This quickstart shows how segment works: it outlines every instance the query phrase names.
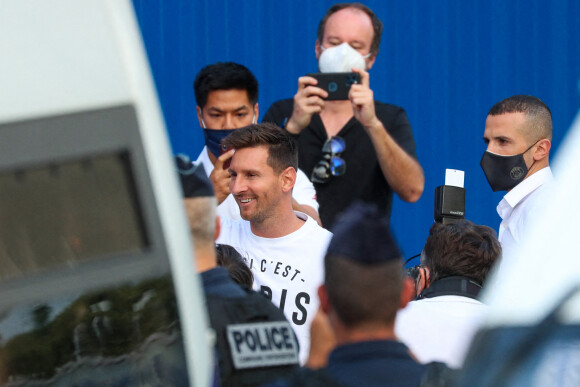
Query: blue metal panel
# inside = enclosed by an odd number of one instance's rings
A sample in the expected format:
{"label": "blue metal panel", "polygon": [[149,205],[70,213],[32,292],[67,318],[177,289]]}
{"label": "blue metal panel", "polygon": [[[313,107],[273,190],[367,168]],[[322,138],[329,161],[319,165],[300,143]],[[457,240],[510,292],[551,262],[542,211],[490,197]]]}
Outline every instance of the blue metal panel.
{"label": "blue metal panel", "polygon": [[[553,150],[557,150],[580,105],[580,3],[576,0],[456,1],[452,0],[380,1],[366,2],[385,24],[380,53],[371,72],[371,84],[377,99],[399,105],[406,109],[413,127],[420,161],[425,170],[426,180],[425,191],[418,203],[408,204],[396,199],[392,217],[393,227],[407,257],[420,251],[433,221],[433,199],[435,187],[443,184],[445,167],[466,170],[467,218],[497,229],[500,220],[494,209],[502,195],[491,191],[479,166],[479,161],[485,148],[482,138],[487,111],[496,102],[513,94],[533,94],[544,100],[552,110],[554,122]],[[196,156],[203,146],[203,136],[196,121],[192,82],[196,73],[206,64],[229,60],[244,64],[256,75],[260,83],[260,108],[262,115],[275,100],[295,94],[298,77],[317,68],[314,52],[317,24],[332,1],[191,0],[134,0],[174,150]]]}

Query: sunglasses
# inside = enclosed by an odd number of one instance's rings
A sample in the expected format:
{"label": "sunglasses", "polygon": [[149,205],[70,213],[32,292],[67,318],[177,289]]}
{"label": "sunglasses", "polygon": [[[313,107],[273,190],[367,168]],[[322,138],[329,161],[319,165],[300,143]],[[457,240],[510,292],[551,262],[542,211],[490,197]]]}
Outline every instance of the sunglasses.
{"label": "sunglasses", "polygon": [[327,183],[332,176],[340,176],[344,174],[346,170],[346,162],[339,156],[346,149],[345,141],[341,137],[335,136],[328,139],[322,147],[322,159],[317,163],[312,172],[311,177],[311,181],[314,183]]}

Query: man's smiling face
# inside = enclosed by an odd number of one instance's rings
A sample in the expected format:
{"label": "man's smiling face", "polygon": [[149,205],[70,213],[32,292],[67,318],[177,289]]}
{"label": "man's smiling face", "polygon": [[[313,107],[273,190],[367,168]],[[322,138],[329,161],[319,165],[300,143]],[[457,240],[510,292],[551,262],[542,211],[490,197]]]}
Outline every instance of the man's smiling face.
{"label": "man's smiling face", "polygon": [[242,218],[253,223],[261,223],[268,219],[276,216],[283,193],[282,181],[281,174],[275,172],[273,168],[267,163],[269,154],[267,146],[257,146],[259,147],[237,149],[234,155],[229,169],[230,175],[230,190],[234,197],[240,209],[240,214]]}

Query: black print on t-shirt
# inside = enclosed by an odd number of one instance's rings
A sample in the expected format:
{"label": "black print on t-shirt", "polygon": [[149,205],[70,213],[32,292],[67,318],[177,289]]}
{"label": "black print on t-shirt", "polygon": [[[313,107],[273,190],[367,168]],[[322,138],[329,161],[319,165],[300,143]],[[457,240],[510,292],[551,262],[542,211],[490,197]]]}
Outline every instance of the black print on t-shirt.
{"label": "black print on t-shirt", "polygon": [[[310,304],[310,295],[305,292],[299,292],[296,296],[294,301],[295,305],[298,310],[292,313],[292,322],[297,325],[302,325],[306,322],[307,318],[307,311],[304,304]],[[279,305],[280,310],[284,311],[285,305],[286,303],[287,289],[282,289],[281,293],[281,297]],[[270,287],[262,285],[259,291],[264,294],[272,302],[272,291]]]}
{"label": "black print on t-shirt", "polygon": [[259,270],[262,272],[271,271],[275,274],[281,276],[285,278],[290,278],[291,281],[298,280],[305,282],[299,275],[301,271],[292,267],[292,266],[279,261],[275,261],[273,260],[269,261],[266,259],[256,260],[252,258],[245,258],[244,256],[244,260],[251,270]]}

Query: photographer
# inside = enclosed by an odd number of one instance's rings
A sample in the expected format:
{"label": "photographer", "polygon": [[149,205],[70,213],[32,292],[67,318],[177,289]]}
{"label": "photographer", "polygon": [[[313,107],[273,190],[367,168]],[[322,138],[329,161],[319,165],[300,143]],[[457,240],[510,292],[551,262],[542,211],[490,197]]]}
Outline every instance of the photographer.
{"label": "photographer", "polygon": [[486,226],[477,225],[467,220],[462,220],[457,223],[451,224],[435,223],[431,228],[421,258],[421,263],[416,282],[417,300],[411,302],[397,316],[395,330],[397,337],[405,343],[422,363],[437,361],[443,362],[453,368],[461,367],[467,350],[485,312],[486,307],[477,298],[490,270],[501,255],[501,247],[493,230]]}
{"label": "photographer", "polygon": [[[328,100],[329,94],[314,77],[306,76],[298,78],[298,89],[293,99],[287,99],[275,102],[268,110],[262,121],[277,124],[296,136],[299,146],[299,166],[315,184],[321,221],[324,227],[331,228],[337,216],[356,199],[375,204],[383,214],[390,215],[394,191],[404,201],[415,202],[420,198],[424,187],[424,174],[416,156],[413,134],[405,111],[397,106],[376,101],[370,85],[369,71],[375,62],[379,49],[383,24],[372,10],[360,3],[340,3],[330,7],[320,22],[314,49],[319,65],[319,71],[323,73],[335,73],[356,72],[360,77],[360,83],[352,85],[347,100]],[[317,167],[327,152],[330,142],[338,137],[343,140],[343,146],[337,147],[333,153],[341,158],[346,167],[332,172]]]}

